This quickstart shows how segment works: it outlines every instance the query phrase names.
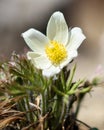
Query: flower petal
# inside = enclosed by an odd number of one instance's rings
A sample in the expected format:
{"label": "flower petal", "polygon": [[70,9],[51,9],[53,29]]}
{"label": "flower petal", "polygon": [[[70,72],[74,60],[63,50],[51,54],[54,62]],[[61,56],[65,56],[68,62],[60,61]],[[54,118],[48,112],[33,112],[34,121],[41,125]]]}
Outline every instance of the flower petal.
{"label": "flower petal", "polygon": [[39,69],[47,69],[52,65],[50,61],[49,62],[48,58],[42,55],[42,56],[35,58],[34,57],[35,66]]}
{"label": "flower petal", "polygon": [[68,44],[67,43],[67,48],[69,48],[71,50],[77,50],[85,38],[86,38],[84,34],[83,34],[81,29],[77,27],[76,27],[72,29],[71,32]]}
{"label": "flower petal", "polygon": [[29,59],[33,59],[39,57],[40,55],[34,52],[27,52],[27,58]]}
{"label": "flower petal", "polygon": [[41,57],[39,56],[41,55],[34,52],[29,52],[27,53],[27,57],[30,61],[31,59],[32,64],[33,62],[34,67],[38,68],[39,69],[40,69],[39,65],[36,64],[35,59],[39,57]]}
{"label": "flower petal", "polygon": [[28,46],[35,52],[39,54],[45,53],[44,52],[44,48],[47,43],[49,43],[49,41],[47,37],[45,35],[38,31],[34,29],[29,29],[29,30],[23,33],[22,34],[23,37]]}
{"label": "flower petal", "polygon": [[54,76],[60,72],[62,70],[58,67],[56,67],[52,65],[52,67],[51,65],[48,69],[44,69],[42,72],[43,75],[47,77],[50,77]]}
{"label": "flower petal", "polygon": [[68,38],[68,28],[64,17],[62,13],[58,11],[59,12],[55,12],[51,17],[48,23],[47,28],[47,37],[51,40],[56,40],[58,42],[65,44],[67,44]]}
{"label": "flower petal", "polygon": [[62,69],[64,67],[73,60],[73,58],[77,57],[78,53],[77,54],[77,50],[73,50],[71,51],[72,50],[68,51],[68,55],[67,59],[60,64],[60,68]]}

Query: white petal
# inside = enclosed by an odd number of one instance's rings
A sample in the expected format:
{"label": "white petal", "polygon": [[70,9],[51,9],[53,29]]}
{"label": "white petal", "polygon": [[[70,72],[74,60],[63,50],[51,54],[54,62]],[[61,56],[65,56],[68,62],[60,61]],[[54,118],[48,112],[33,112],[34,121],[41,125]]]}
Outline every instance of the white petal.
{"label": "white petal", "polygon": [[30,61],[31,59],[32,64],[33,62],[34,67],[38,68],[39,69],[40,69],[39,65],[36,64],[35,61],[36,58],[40,57],[40,54],[38,54],[34,52],[29,52],[27,53],[27,57]]}
{"label": "white petal", "polygon": [[77,27],[76,27],[72,29],[71,32],[68,44],[67,43],[67,47],[71,50],[77,50],[85,38],[86,38],[84,34],[83,34],[81,29]]}
{"label": "white petal", "polygon": [[55,12],[51,17],[48,23],[47,28],[47,37],[51,40],[55,40],[61,43],[66,44],[67,44],[68,38],[68,28],[64,17],[62,13],[58,11],[59,12]]}
{"label": "white petal", "polygon": [[41,57],[34,58],[34,60],[35,64],[38,69],[47,69],[52,65],[50,61],[49,61],[47,57],[43,56],[39,56]]}
{"label": "white petal", "polygon": [[44,53],[44,48],[47,43],[49,43],[49,41],[47,37],[45,35],[38,31],[34,29],[29,29],[29,30],[23,33],[22,35],[25,41],[30,48],[35,52],[40,54]]}
{"label": "white petal", "polygon": [[59,67],[56,67],[52,65],[52,66],[47,69],[44,69],[42,72],[44,76],[49,77],[55,76],[57,74],[61,71]]}
{"label": "white petal", "polygon": [[28,52],[27,55],[28,59],[30,59],[36,68],[41,69],[45,69],[50,67],[51,65],[51,63],[46,56],[37,54],[33,52]]}
{"label": "white petal", "polygon": [[70,63],[76,56],[77,58],[78,52],[77,54],[77,50],[73,50],[71,51],[72,50],[68,51],[68,56],[65,61],[63,61],[60,65],[60,67],[61,69],[67,65],[69,64],[67,63]]}
{"label": "white petal", "polygon": [[29,59],[33,59],[39,57],[40,55],[34,52],[28,52],[27,55],[28,60]]}

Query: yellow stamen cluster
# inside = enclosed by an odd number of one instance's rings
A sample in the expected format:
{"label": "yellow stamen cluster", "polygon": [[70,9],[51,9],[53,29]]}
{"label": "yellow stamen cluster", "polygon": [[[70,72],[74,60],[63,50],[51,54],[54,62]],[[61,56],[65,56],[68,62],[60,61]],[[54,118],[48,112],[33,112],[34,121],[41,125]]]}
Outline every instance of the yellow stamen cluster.
{"label": "yellow stamen cluster", "polygon": [[45,51],[47,55],[47,56],[52,63],[52,64],[57,65],[61,63],[67,56],[67,52],[65,46],[63,44],[59,43],[56,41],[50,41],[50,43],[47,47],[46,45]]}

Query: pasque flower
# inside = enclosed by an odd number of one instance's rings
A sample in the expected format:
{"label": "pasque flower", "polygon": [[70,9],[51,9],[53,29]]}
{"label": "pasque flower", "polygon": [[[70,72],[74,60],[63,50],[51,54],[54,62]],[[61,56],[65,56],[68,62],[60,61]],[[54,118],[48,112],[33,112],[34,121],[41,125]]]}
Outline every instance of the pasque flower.
{"label": "pasque flower", "polygon": [[31,60],[36,68],[41,69],[44,76],[49,77],[54,76],[54,75],[59,73],[63,67],[67,65],[75,56],[76,58],[78,54],[77,50],[85,38],[85,37],[80,28],[76,27],[73,28],[69,31],[64,17],[62,13],[58,11],[58,12],[53,13],[53,14],[50,18],[48,23],[46,32],[46,36],[37,30],[35,29],[30,29],[22,34],[23,37],[28,46],[30,47],[32,51],[27,53],[27,57]]}

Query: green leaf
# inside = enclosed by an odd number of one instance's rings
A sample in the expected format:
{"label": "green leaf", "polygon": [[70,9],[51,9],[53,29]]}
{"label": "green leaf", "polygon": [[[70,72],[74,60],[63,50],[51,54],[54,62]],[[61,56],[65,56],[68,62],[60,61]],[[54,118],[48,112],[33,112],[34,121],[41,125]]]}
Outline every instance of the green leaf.
{"label": "green leaf", "polygon": [[90,87],[84,88],[78,92],[82,93],[85,93],[90,91],[92,87],[88,86]]}
{"label": "green leaf", "polygon": [[53,92],[57,92],[55,93],[62,96],[66,96],[64,95],[66,94],[56,88],[55,86],[52,86],[52,89],[55,91]]}
{"label": "green leaf", "polygon": [[83,80],[79,80],[79,81],[75,83],[67,93],[68,95],[72,95],[72,94],[76,93],[76,90],[79,86],[81,84],[85,81]]}
{"label": "green leaf", "polygon": [[77,89],[79,85],[83,83],[85,81],[83,80],[79,80],[79,81],[75,83],[72,87],[70,91],[73,91]]}
{"label": "green leaf", "polygon": [[70,73],[66,84],[67,86],[67,90],[69,90],[71,86],[72,82],[75,72],[76,68],[76,64],[75,64]]}

